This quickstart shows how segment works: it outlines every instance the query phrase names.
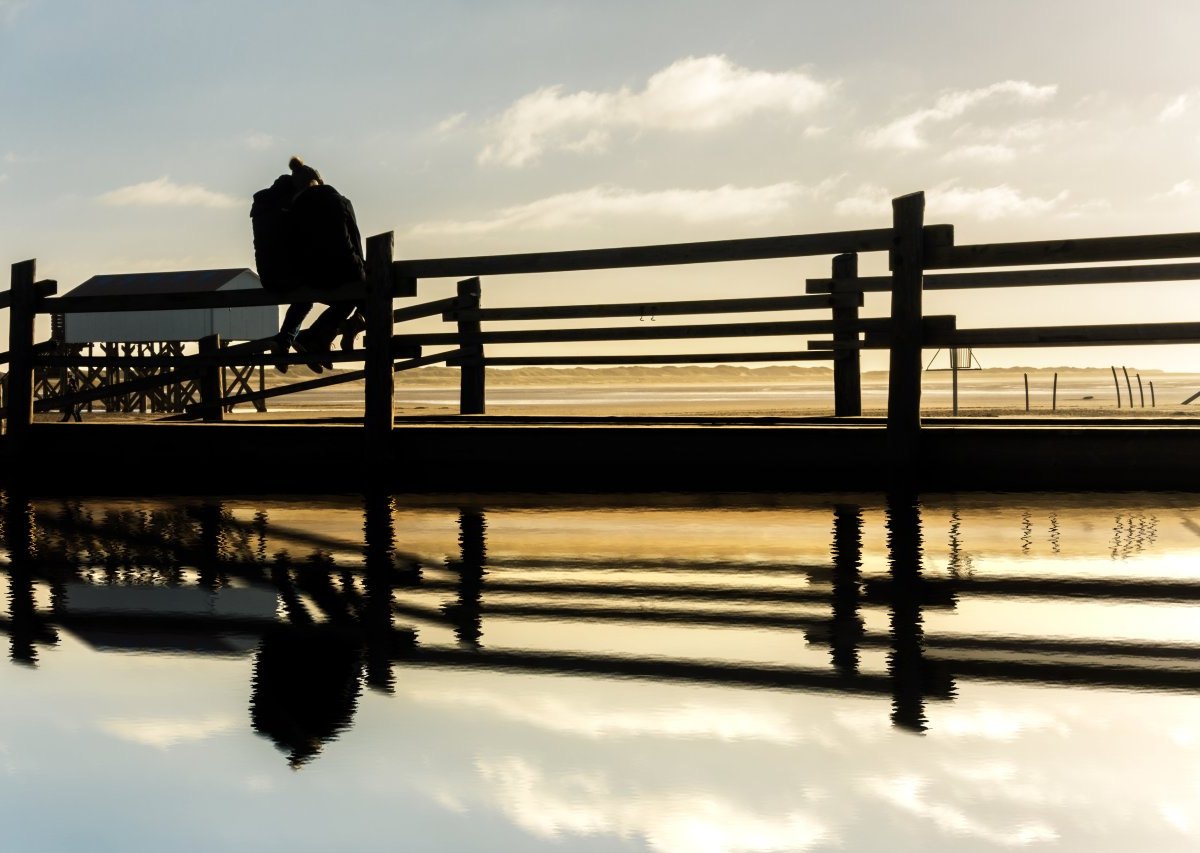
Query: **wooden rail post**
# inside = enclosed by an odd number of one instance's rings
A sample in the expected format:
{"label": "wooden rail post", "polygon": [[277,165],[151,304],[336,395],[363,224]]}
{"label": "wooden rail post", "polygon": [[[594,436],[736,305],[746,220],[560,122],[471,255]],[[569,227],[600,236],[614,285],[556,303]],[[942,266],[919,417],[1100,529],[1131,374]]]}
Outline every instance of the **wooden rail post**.
{"label": "wooden rail post", "polygon": [[859,316],[859,303],[849,301],[849,296],[856,293],[861,297],[861,290],[856,287],[855,281],[858,275],[858,256],[854,252],[834,256],[832,263],[832,293],[834,300],[832,315],[834,325],[833,338],[835,350],[834,371],[835,417],[861,416],[862,412],[861,397],[861,355],[857,345],[859,340],[857,327]]}
{"label": "wooden rail post", "polygon": [[369,471],[373,464],[387,463],[391,450],[391,438],[394,425],[394,381],[391,340],[393,331],[392,313],[394,276],[393,269],[394,237],[393,231],[368,238],[366,245],[367,268],[365,392],[364,419]]}
{"label": "wooden rail post", "polygon": [[[210,365],[203,367],[198,382],[200,401],[203,412],[203,420],[207,422],[223,422],[223,409],[221,402],[223,387],[221,365]],[[221,338],[215,334],[199,339],[199,352],[201,356],[215,356],[221,353]]]}
{"label": "wooden rail post", "polygon": [[460,414],[484,414],[486,409],[485,398],[485,373],[479,314],[481,299],[481,280],[477,277],[458,281],[456,307],[460,353]]}
{"label": "wooden rail post", "polygon": [[35,287],[36,260],[29,260],[11,265],[11,300],[9,322],[9,363],[6,398],[6,431],[11,458],[21,458],[14,453],[26,439],[33,421],[33,350],[35,330],[35,306],[37,299]]}
{"label": "wooden rail post", "polygon": [[894,480],[911,480],[917,473],[920,433],[922,321],[923,229],[925,199],[922,191],[893,199],[893,247],[891,253],[892,284],[891,295],[891,332],[887,429],[889,462]]}

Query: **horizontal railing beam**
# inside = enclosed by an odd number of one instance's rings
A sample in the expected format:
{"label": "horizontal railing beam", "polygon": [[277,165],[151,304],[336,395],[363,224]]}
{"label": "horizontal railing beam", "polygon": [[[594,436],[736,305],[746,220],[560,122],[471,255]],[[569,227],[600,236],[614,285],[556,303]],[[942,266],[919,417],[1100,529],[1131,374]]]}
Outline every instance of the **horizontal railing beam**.
{"label": "horizontal railing beam", "polygon": [[431,316],[441,315],[454,308],[456,302],[455,298],[451,297],[393,310],[393,324]]}
{"label": "horizontal railing beam", "polygon": [[[481,342],[485,344],[509,344],[632,340],[673,340],[730,337],[782,336],[832,333],[836,324],[831,320],[809,320],[750,323],[712,324],[648,327],[627,327],[537,330],[520,330],[482,333]],[[453,333],[400,334],[392,337],[395,345],[413,344],[434,346],[455,344],[458,336]],[[884,330],[892,323],[889,318],[863,318],[853,327],[859,331]],[[953,328],[954,315],[933,315],[924,319],[945,328]]]}
{"label": "horizontal railing beam", "polygon": [[[1029,270],[1010,270],[990,272],[931,274],[923,277],[923,290],[975,289],[1005,287],[1157,282],[1200,280],[1200,264],[1186,263],[1111,267],[1068,268]],[[888,292],[891,288],[892,276],[872,276],[839,281],[839,287],[851,287],[860,292]],[[806,280],[806,292],[810,294],[832,293],[834,278],[816,278]]]}
{"label": "horizontal railing beam", "polygon": [[1200,257],[1200,232],[1040,241],[950,246],[927,246],[923,264],[926,269],[969,268],[1055,264],[1116,262]]}
{"label": "horizontal railing beam", "polygon": [[[53,280],[41,280],[34,283],[34,298],[40,299],[54,295],[57,291],[57,281]],[[0,309],[7,309],[11,307],[12,295],[10,290],[0,291]]]}
{"label": "horizontal railing beam", "polygon": [[[58,344],[53,341],[48,341],[37,344],[33,346],[33,354],[35,358],[42,355],[50,353],[58,348]],[[11,361],[11,354],[6,351],[0,354],[0,365],[7,364]]]}
{"label": "horizontal railing beam", "polygon": [[[495,308],[483,309],[472,313],[471,319],[491,321],[607,318],[612,317],[645,317],[701,314],[750,313],[795,310],[831,309],[836,302],[862,306],[862,294],[853,293],[837,296],[796,296],[657,302],[624,303],[535,307]],[[444,314],[443,319],[450,322],[467,316],[463,313],[451,309]]]}
{"label": "horizontal railing beam", "polygon": [[759,238],[586,250],[513,254],[454,258],[395,261],[393,267],[398,276],[415,278],[464,277],[492,275],[523,274],[773,259],[779,258],[890,250],[892,242],[892,229],[864,230]]}
{"label": "horizontal railing beam", "polygon": [[[1182,322],[1060,326],[987,328],[945,330],[933,329],[924,336],[923,343],[924,347],[997,348],[1013,347],[1094,346],[1120,344],[1167,344],[1200,343],[1200,322]],[[864,348],[882,348],[887,346],[889,337],[885,331],[875,332],[867,332]]]}
{"label": "horizontal railing beam", "polygon": [[729,353],[661,355],[595,355],[573,356],[485,357],[485,366],[553,366],[618,365],[740,363],[791,361],[828,361],[835,357],[832,353],[812,352],[795,352]]}

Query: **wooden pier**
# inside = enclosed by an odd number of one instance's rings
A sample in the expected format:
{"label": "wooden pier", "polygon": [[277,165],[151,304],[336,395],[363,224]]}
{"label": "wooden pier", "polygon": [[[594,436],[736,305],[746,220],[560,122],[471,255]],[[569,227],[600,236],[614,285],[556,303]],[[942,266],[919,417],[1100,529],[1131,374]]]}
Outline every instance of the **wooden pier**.
{"label": "wooden pier", "polygon": [[[272,388],[229,393],[220,380],[221,368],[274,364],[267,339],[227,345],[208,337],[194,355],[83,356],[34,339],[38,315],[273,305],[280,296],[257,290],[113,297],[57,296],[56,282],[37,280],[33,260],[13,265],[11,290],[0,297],[9,314],[3,455],[5,477],[39,490],[142,491],[496,490],[602,491],[880,489],[1194,489],[1200,482],[1200,429],[1187,420],[1115,420],[921,419],[922,349],[1200,343],[1200,322],[1178,322],[959,329],[955,317],[924,314],[922,291],[1200,280],[1200,245],[1200,232],[956,246],[951,225],[925,225],[923,193],[895,198],[890,228],[658,246],[423,260],[396,260],[390,232],[367,240],[367,283],[291,297],[315,300],[352,299],[367,306],[366,348],[333,353],[330,360],[364,367]],[[777,362],[833,363],[832,414],[822,418],[502,418],[487,415],[486,368],[490,366]],[[830,278],[807,280],[805,293],[790,296],[487,308],[492,279],[510,275],[821,256],[831,256]],[[113,425],[34,422],[34,412],[61,411],[99,399],[185,381],[197,384],[200,400],[181,421]],[[226,407],[364,379],[363,418],[344,423],[296,424],[223,423]],[[732,352],[719,346],[704,354],[503,355],[506,345],[800,337],[824,336],[782,351]],[[449,364],[461,372],[460,416],[448,418],[396,418],[393,374],[430,364]],[[124,367],[158,371],[124,383],[99,385],[35,399],[35,371],[52,367]],[[506,322],[782,313],[787,319],[679,324],[505,329]],[[860,353],[866,348],[889,351],[889,398],[886,418],[861,417]],[[437,278],[459,279],[456,297],[419,302],[420,282]],[[889,252],[890,276],[858,276],[859,254]],[[861,317],[865,292],[891,292],[888,316]],[[411,332],[404,324],[431,316],[449,324],[446,332]],[[792,319],[798,311],[819,313],[815,319]]]}

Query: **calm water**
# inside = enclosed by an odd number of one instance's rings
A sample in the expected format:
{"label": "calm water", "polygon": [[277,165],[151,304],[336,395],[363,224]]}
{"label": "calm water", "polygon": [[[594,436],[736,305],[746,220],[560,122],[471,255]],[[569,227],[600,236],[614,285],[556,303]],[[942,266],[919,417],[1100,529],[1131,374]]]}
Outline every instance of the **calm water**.
{"label": "calm water", "polygon": [[1197,851],[1200,839],[1200,495],[925,496],[919,502],[860,495],[557,500],[544,497],[198,501],[5,500],[4,629],[10,660],[0,666],[0,821],[3,851],[421,850],[440,851],[1114,850]]}

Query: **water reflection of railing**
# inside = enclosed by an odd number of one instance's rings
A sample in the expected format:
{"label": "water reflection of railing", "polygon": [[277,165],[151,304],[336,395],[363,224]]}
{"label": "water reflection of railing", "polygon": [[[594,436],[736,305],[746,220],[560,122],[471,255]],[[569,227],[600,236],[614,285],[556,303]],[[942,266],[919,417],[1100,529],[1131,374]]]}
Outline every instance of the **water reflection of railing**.
{"label": "water reflection of railing", "polygon": [[[9,618],[0,620],[14,663],[37,665],[39,646],[57,645],[64,629],[99,648],[132,647],[222,653],[255,651],[251,722],[300,764],[351,723],[362,685],[391,692],[396,664],[635,678],[890,696],[894,725],[919,732],[927,727],[926,702],[953,698],[960,678],[1170,690],[1200,690],[1195,646],[1116,640],[932,634],[925,629],[926,611],[956,607],[962,599],[988,596],[1176,602],[1200,601],[1200,583],[1189,581],[956,576],[932,578],[925,576],[921,510],[915,497],[891,496],[886,507],[888,577],[863,577],[864,510],[859,504],[832,504],[830,560],[826,563],[607,558],[489,557],[487,510],[468,505],[457,511],[458,554],[441,562],[398,548],[392,498],[366,497],[361,542],[352,543],[309,530],[272,524],[263,510],[247,521],[217,502],[97,512],[76,501],[34,507],[27,498],[9,494],[2,514],[7,552]],[[828,649],[829,665],[822,667],[659,657],[653,649],[625,654],[569,651],[569,636],[556,651],[488,648],[486,628],[490,618],[508,620],[784,629]],[[864,611],[886,606],[890,624],[886,635],[866,631]],[[429,626],[452,631],[457,647],[420,641]],[[862,654],[886,650],[886,671],[866,671]],[[707,577],[717,573],[773,582],[724,586]],[[783,588],[775,581],[800,578],[809,585]],[[295,549],[269,553],[268,540]],[[531,572],[554,572],[551,580],[522,576]],[[950,516],[955,537],[961,519]]]}

